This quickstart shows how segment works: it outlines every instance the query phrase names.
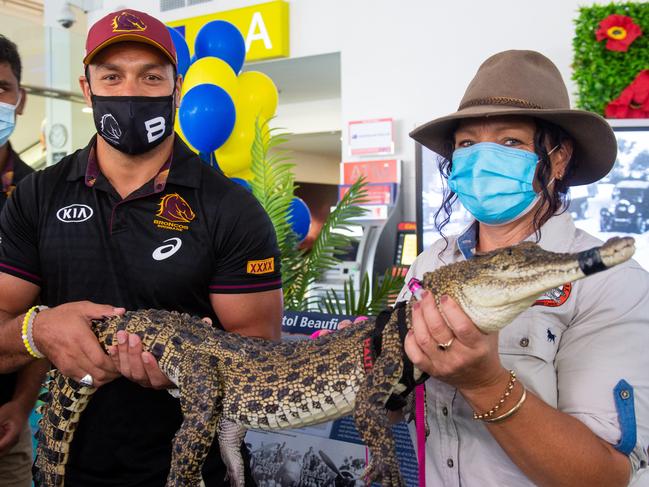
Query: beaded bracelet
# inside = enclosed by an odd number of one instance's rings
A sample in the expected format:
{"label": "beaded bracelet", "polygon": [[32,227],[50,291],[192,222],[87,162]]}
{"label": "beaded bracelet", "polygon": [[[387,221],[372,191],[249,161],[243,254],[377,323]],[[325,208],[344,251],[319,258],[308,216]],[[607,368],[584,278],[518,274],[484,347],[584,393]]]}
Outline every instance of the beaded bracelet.
{"label": "beaded bracelet", "polygon": [[509,370],[510,378],[505,391],[499,400],[497,404],[488,411],[484,413],[480,414],[474,411],[473,414],[473,420],[485,420],[492,417],[500,408],[510,394],[514,387],[516,380],[516,374],[513,370]]}
{"label": "beaded bracelet", "polygon": [[37,314],[42,310],[48,308],[45,306],[32,306],[27,312],[24,317],[22,322],[21,337],[24,345],[30,356],[38,359],[46,357],[40,352],[36,346],[33,339],[33,325]]}
{"label": "beaded bracelet", "polygon": [[510,410],[497,417],[485,419],[483,419],[483,422],[492,423],[497,423],[503,421],[511,416],[519,410],[526,399],[526,390],[523,385],[523,392],[517,404],[513,406]]}

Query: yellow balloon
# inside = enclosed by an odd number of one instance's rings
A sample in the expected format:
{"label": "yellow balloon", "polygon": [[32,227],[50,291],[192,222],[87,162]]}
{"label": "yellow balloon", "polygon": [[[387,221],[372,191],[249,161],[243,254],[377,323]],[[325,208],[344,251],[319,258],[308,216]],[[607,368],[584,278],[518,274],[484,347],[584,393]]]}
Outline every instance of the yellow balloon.
{"label": "yellow balloon", "polygon": [[238,92],[238,80],[236,74],[230,66],[224,61],[215,57],[204,57],[194,62],[187,71],[182,86],[181,93],[181,97],[185,95],[191,88],[200,84],[213,84],[220,87],[227,92],[235,103],[237,102]]}
{"label": "yellow balloon", "polygon": [[255,134],[255,120],[241,113],[241,111],[237,105],[237,114],[234,126],[231,135],[221,147],[216,150],[217,154],[219,151],[231,153],[242,151],[250,152]]}
{"label": "yellow balloon", "polygon": [[247,181],[251,181],[254,179],[254,175],[250,169],[249,169],[244,170],[244,171],[232,174],[227,177],[233,178],[237,177],[235,178],[243,179]]}
{"label": "yellow balloon", "polygon": [[270,119],[275,113],[278,102],[278,92],[274,83],[270,77],[263,73],[255,71],[248,71],[239,75],[238,80],[238,86],[237,117],[240,117],[240,109],[248,117],[254,119],[259,115],[264,121]]}
{"label": "yellow balloon", "polygon": [[226,176],[231,177],[235,174],[247,171],[250,171],[251,159],[250,151],[225,152],[217,150],[215,153],[217,164]]}
{"label": "yellow balloon", "polygon": [[179,121],[179,114],[177,109],[174,124],[174,128],[175,132],[191,150],[197,154],[200,152],[192,146],[188,141],[183,132]]}

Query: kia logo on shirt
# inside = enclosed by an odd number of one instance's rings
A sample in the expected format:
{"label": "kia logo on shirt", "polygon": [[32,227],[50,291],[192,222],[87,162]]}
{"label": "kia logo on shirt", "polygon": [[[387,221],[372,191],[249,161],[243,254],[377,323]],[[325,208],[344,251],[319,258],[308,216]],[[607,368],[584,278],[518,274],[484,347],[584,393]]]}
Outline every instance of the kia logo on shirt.
{"label": "kia logo on shirt", "polygon": [[80,204],[73,204],[62,208],[57,211],[56,215],[58,219],[62,222],[67,223],[79,223],[85,221],[89,219],[93,216],[94,212],[92,208],[86,205]]}

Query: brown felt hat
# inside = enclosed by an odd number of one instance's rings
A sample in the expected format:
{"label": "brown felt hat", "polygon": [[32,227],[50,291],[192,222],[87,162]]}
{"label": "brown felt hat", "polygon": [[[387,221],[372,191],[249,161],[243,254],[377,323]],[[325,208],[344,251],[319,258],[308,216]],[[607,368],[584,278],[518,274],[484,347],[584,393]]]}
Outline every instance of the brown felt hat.
{"label": "brown felt hat", "polygon": [[586,184],[599,180],[609,172],[616,160],[617,144],[613,131],[605,119],[594,113],[570,108],[568,92],[558,69],[548,58],[537,52],[524,50],[510,50],[493,55],[481,65],[462,98],[457,112],[431,121],[413,130],[409,136],[426,147],[445,157],[451,157],[445,144],[451,139],[459,121],[463,119],[508,115],[529,116],[551,122],[566,131],[575,141],[573,160],[574,170],[567,180],[570,186]]}

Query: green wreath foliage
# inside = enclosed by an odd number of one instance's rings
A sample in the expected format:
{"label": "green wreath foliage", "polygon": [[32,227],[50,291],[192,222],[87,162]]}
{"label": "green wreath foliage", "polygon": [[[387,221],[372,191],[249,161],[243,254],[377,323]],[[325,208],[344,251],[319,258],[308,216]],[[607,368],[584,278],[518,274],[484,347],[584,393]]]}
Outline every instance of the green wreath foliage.
{"label": "green wreath foliage", "polygon": [[[575,36],[573,40],[574,59],[573,64],[573,79],[576,83],[578,91],[577,107],[603,115],[606,105],[617,97],[635,78],[640,71],[649,68],[649,2],[626,2],[603,5],[594,5],[580,8],[578,17],[575,21]],[[609,51],[606,47],[606,40],[598,42],[595,35],[601,21],[612,14],[626,15],[642,28],[643,34],[634,41],[626,52]]]}

